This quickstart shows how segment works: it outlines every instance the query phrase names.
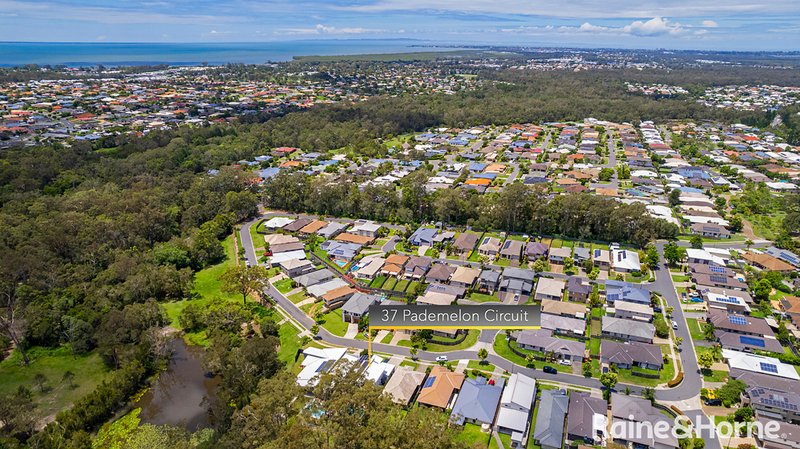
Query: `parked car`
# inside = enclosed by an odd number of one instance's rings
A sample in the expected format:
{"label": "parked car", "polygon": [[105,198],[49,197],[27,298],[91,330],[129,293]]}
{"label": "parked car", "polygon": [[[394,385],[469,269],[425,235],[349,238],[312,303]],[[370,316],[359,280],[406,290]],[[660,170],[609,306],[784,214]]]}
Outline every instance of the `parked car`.
{"label": "parked car", "polygon": [[447,362],[448,360],[448,356],[444,355],[440,355],[442,356],[437,356],[435,360],[437,361],[435,362]]}
{"label": "parked car", "polygon": [[678,325],[677,321],[674,320],[673,319],[671,324],[673,329],[676,330],[678,329]]}
{"label": "parked car", "polygon": [[550,366],[544,366],[543,368],[543,372],[549,374],[557,374],[558,372],[556,369]]}
{"label": "parked car", "polygon": [[566,366],[572,366],[572,361],[567,359],[562,359],[557,362],[561,365]]}

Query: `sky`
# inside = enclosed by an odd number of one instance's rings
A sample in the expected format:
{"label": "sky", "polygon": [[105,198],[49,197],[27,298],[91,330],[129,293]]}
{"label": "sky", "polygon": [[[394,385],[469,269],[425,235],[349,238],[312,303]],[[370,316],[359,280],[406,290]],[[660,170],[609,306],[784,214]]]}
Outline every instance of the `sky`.
{"label": "sky", "polygon": [[690,49],[713,50],[800,50],[800,0],[482,0],[191,0],[0,0],[0,41],[55,42],[256,42],[310,39],[412,39],[454,45],[462,44]]}

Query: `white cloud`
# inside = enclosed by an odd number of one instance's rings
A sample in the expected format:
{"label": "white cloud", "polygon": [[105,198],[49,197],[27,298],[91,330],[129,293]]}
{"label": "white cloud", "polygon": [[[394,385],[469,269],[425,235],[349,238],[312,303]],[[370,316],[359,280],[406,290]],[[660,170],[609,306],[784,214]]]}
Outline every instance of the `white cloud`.
{"label": "white cloud", "polygon": [[365,28],[359,27],[348,27],[340,28],[332,26],[327,26],[322,24],[318,24],[312,28],[292,28],[276,31],[275,34],[302,35],[338,35],[359,34],[378,33],[383,32],[386,30]]}
{"label": "white cloud", "polygon": [[718,23],[712,20],[706,20],[702,21],[702,26],[708,28],[714,28],[718,27]]}
{"label": "white cloud", "polygon": [[622,28],[623,32],[638,36],[658,36],[667,34],[672,35],[678,35],[687,31],[685,27],[678,23],[670,23],[668,19],[663,19],[660,17],[656,17],[645,22],[639,21],[634,21],[633,23]]}

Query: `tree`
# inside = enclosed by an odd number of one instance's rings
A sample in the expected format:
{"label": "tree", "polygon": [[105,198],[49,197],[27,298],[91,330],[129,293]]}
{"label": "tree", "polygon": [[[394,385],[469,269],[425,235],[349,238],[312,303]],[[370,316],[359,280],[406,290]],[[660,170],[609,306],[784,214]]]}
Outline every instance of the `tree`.
{"label": "tree", "polygon": [[47,381],[47,379],[45,375],[41,373],[37,373],[33,378],[33,383],[37,386],[40,391],[40,392],[44,392]]}
{"label": "tree", "polygon": [[416,346],[410,348],[409,352],[412,359],[412,360],[416,360],[417,354],[418,354],[418,350]]}
{"label": "tree", "polygon": [[601,383],[605,388],[604,395],[607,400],[610,398],[610,393],[616,385],[618,381],[618,375],[612,372],[608,372],[602,374],[599,379]]}
{"label": "tree", "polygon": [[320,328],[318,324],[314,323],[316,324],[312,325],[310,329],[309,328],[310,333],[314,336],[317,336],[319,333]]}
{"label": "tree", "polygon": [[655,391],[653,388],[647,387],[645,388],[644,388],[642,392],[642,396],[646,399],[650,400],[654,405],[655,401]]}
{"label": "tree", "polygon": [[698,365],[706,371],[710,370],[711,367],[715,361],[713,355],[709,352],[703,352],[698,355]]}
{"label": "tree", "polygon": [[723,403],[727,407],[740,402],[742,393],[746,390],[746,384],[739,380],[729,379],[724,385],[716,390],[716,395]]}
{"label": "tree", "polygon": [[592,375],[593,371],[592,367],[592,363],[588,361],[582,363],[582,372],[584,376],[588,378],[593,376]]}
{"label": "tree", "polygon": [[604,182],[608,182],[612,179],[614,172],[613,168],[605,167],[600,170],[600,171],[598,176],[600,181]]}
{"label": "tree", "polygon": [[776,333],[776,337],[781,343],[785,345],[789,345],[791,340],[791,335],[788,330],[784,321],[778,323],[778,328]]}
{"label": "tree", "polygon": [[753,240],[749,239],[746,239],[744,243],[746,247],[746,248],[749,252],[750,249],[754,244]]}
{"label": "tree", "polygon": [[62,377],[62,382],[63,382],[67,383],[70,388],[73,389],[76,387],[74,380],[75,375],[72,371],[66,370],[68,371],[65,371]]}
{"label": "tree", "polygon": [[734,413],[734,420],[737,422],[748,422],[752,420],[754,416],[754,412],[752,408],[748,406],[737,409]]}
{"label": "tree", "polygon": [[690,243],[692,247],[693,248],[698,249],[702,249],[703,247],[703,238],[699,235],[693,235],[690,239]]}
{"label": "tree", "polygon": [[243,299],[243,303],[247,304],[247,295],[252,291],[260,293],[269,283],[269,274],[265,267],[259,266],[248,267],[241,265],[236,265],[227,269],[219,278],[223,283],[221,287],[223,291],[233,294],[241,294]]}
{"label": "tree", "polygon": [[488,356],[488,350],[485,348],[480,348],[477,353],[477,355],[481,361],[481,364],[485,363],[486,359]]}
{"label": "tree", "polygon": [[670,191],[669,197],[668,199],[670,207],[675,207],[680,204],[680,199],[681,191],[678,189],[674,189]]}
{"label": "tree", "polygon": [[765,278],[757,281],[753,290],[754,294],[754,298],[759,301],[768,301],[770,294],[772,290],[772,286],[769,280]]}
{"label": "tree", "polygon": [[671,266],[676,266],[680,262],[686,258],[686,252],[685,248],[679,246],[673,242],[668,242],[664,247],[664,256],[665,258]]}
{"label": "tree", "polygon": [[741,217],[737,215],[733,215],[729,220],[729,227],[731,232],[736,233],[742,231],[743,227],[743,221]]}
{"label": "tree", "polygon": [[702,329],[704,338],[706,340],[712,342],[716,340],[715,329],[715,327],[713,323],[708,323],[704,324]]}
{"label": "tree", "polygon": [[646,261],[649,267],[657,267],[659,262],[659,255],[655,245],[651,244],[647,246],[646,255]]}

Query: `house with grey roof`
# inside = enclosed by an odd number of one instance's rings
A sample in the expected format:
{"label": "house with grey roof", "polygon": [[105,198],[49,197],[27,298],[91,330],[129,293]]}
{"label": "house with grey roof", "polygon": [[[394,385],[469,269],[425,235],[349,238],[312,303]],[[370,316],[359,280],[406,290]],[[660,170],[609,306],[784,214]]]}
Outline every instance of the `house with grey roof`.
{"label": "house with grey roof", "polygon": [[614,442],[627,446],[631,444],[635,447],[645,449],[670,449],[679,447],[677,438],[668,430],[665,436],[668,438],[658,439],[654,438],[653,432],[636,432],[636,423],[646,423],[653,426],[662,426],[661,422],[666,422],[667,428],[671,430],[672,422],[652,405],[651,401],[643,398],[616,393],[612,393],[611,399],[612,421],[612,426],[616,426],[620,430],[619,435],[615,435]]}
{"label": "house with grey roof", "polygon": [[791,422],[800,423],[800,394],[792,391],[784,391],[763,387],[748,387],[745,393],[744,405],[750,405],[756,412],[758,416],[765,417],[786,422]]}
{"label": "house with grey roof", "polygon": [[478,377],[474,379],[468,379],[461,385],[461,389],[451,412],[451,421],[458,425],[469,423],[480,425],[487,424],[491,426],[494,422],[495,417],[503,389],[504,380],[501,376],[496,380],[489,382],[485,377]]}
{"label": "house with grey roof", "polygon": [[566,428],[566,438],[570,446],[577,444],[600,445],[606,432],[597,429],[606,429],[607,417],[607,402],[601,398],[591,396],[591,393],[575,391],[570,394],[568,409]]}
{"label": "house with grey roof", "polygon": [[379,298],[375,295],[366,294],[358,292],[358,293],[353,294],[341,308],[343,322],[358,323],[362,317],[368,315],[369,306],[379,303]]}
{"label": "house with grey roof", "polygon": [[447,283],[450,279],[450,278],[456,270],[456,268],[444,263],[434,263],[431,267],[426,275],[426,281],[429,282]]}
{"label": "house with grey roof", "polygon": [[522,295],[529,295],[533,290],[535,274],[532,270],[508,267],[503,271],[499,285],[499,291]]}
{"label": "house with grey roof", "polygon": [[500,257],[505,259],[517,261],[520,260],[524,246],[524,243],[518,240],[508,239],[501,245],[500,253]]}
{"label": "house with grey roof", "polygon": [[633,367],[640,367],[653,370],[660,370],[663,365],[663,358],[661,347],[655,344],[636,342],[619,342],[607,340],[602,340],[600,352],[601,358],[601,363],[605,365],[615,365],[624,369],[629,369]]}
{"label": "house with grey roof", "polygon": [[464,255],[470,253],[475,247],[478,241],[479,236],[473,233],[467,232],[459,234],[456,238],[454,242],[453,247],[456,253],[460,255]]}
{"label": "house with grey roof", "polygon": [[480,274],[477,281],[478,289],[483,292],[494,293],[498,289],[500,277],[501,276],[500,272],[489,269],[483,269]]}
{"label": "house with grey roof", "polygon": [[533,261],[542,257],[546,257],[548,252],[548,246],[540,242],[530,242],[526,245],[525,252],[529,260]]}
{"label": "house with grey roof", "polygon": [[338,234],[342,232],[347,228],[348,224],[344,223],[336,222],[330,222],[324,227],[317,231],[317,234],[326,239],[330,239],[334,237]]}
{"label": "house with grey roof", "polygon": [[411,279],[420,279],[426,275],[432,264],[432,258],[425,256],[411,256],[404,267],[404,277]]}
{"label": "house with grey roof", "polygon": [[544,390],[541,394],[533,435],[534,443],[538,444],[542,449],[561,449],[563,444],[565,423],[565,418],[568,411],[569,400],[562,390]]}
{"label": "house with grey roof", "polygon": [[409,241],[412,245],[417,246],[433,246],[436,240],[434,240],[438,233],[438,230],[434,228],[430,228],[420,227],[409,237]]}
{"label": "house with grey roof", "polygon": [[493,237],[489,236],[485,236],[481,242],[478,248],[478,253],[485,256],[491,257],[495,257],[499,253],[501,246],[500,238]]}
{"label": "house with grey roof", "polygon": [[541,314],[540,324],[542,329],[550,330],[557,334],[575,337],[582,337],[585,335],[586,321],[584,320],[566,317],[558,315],[546,314]]}
{"label": "house with grey roof", "polygon": [[336,276],[331,270],[327,269],[320,269],[309,273],[298,276],[293,280],[298,284],[307,288],[313,285],[321,283],[332,279],[336,277]]}
{"label": "house with grey roof", "polygon": [[653,324],[645,322],[607,316],[602,317],[602,337],[607,338],[619,339],[626,341],[634,341],[648,343],[652,343],[655,333],[655,328]]}
{"label": "house with grey roof", "polygon": [[524,447],[523,442],[527,444],[531,412],[536,394],[536,379],[514,372],[510,377],[501,397],[499,409],[496,420],[496,428],[498,432],[511,435],[512,447]]}
{"label": "house with grey roof", "polygon": [[585,354],[585,343],[573,340],[560,339],[552,336],[552,331],[545,329],[537,329],[535,330],[523,330],[517,335],[516,340],[519,347],[529,350],[537,351],[543,354],[552,354],[556,359],[577,362],[582,360]]}

